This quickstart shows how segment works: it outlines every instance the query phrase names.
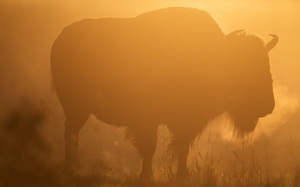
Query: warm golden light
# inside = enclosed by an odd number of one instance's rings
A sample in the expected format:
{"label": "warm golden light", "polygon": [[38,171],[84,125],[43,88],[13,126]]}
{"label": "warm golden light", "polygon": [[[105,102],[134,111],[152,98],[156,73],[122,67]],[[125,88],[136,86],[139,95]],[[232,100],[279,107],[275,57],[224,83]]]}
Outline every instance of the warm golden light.
{"label": "warm golden light", "polygon": [[[300,2],[291,0],[287,1],[280,0],[272,1],[230,0],[226,1],[174,0],[115,1],[103,0],[46,1],[32,0],[2,0],[0,4],[0,140],[0,185],[9,186],[53,184],[55,186],[73,184],[63,175],[64,155],[64,128],[63,124],[68,115],[73,115],[70,124],[85,125],[80,132],[78,160],[69,151],[70,163],[80,162],[81,170],[76,174],[78,181],[95,185],[111,185],[100,181],[120,181],[139,177],[141,172],[143,176],[149,176],[151,163],[146,164],[147,171],[141,168],[143,163],[139,151],[150,151],[151,142],[136,150],[132,134],[138,134],[134,130],[126,136],[126,128],[116,128],[107,124],[119,125],[139,129],[138,138],[147,142],[146,138],[153,131],[153,138],[157,132],[157,139],[152,139],[157,145],[152,165],[154,180],[166,182],[174,180],[176,171],[182,172],[181,158],[171,154],[167,148],[174,138],[174,131],[182,132],[187,137],[196,136],[198,131],[190,126],[199,127],[200,121],[193,116],[201,116],[209,124],[203,130],[190,147],[190,152],[187,162],[191,186],[196,185],[238,186],[250,184],[277,185],[297,184],[300,180],[299,161],[300,149],[299,127],[300,77],[300,41]],[[254,53],[255,46],[264,46],[275,38],[268,34],[275,34],[279,39],[278,43],[268,54],[270,61],[270,71],[272,75],[275,107],[272,111],[271,87],[266,84],[258,70],[267,70],[267,66],[257,67],[250,63],[246,66],[236,63],[231,69],[226,69],[229,62],[216,67],[209,64],[198,63],[198,59],[211,59],[206,62],[218,62],[240,52],[247,55],[255,61],[267,58]],[[138,19],[133,18],[147,12],[167,7],[183,7],[194,8],[207,12],[218,25],[209,26],[211,22],[202,20],[202,25],[191,15],[193,11],[186,14],[175,12],[173,17],[168,13],[163,13],[155,19],[156,14],[145,15]],[[249,48],[237,47],[232,43],[223,49],[217,41],[235,30],[246,30],[235,36],[245,36],[249,33],[258,36]],[[211,114],[216,108],[227,104],[226,96],[232,96],[234,101],[240,100],[244,107],[232,106],[226,111],[218,111],[216,115]],[[50,65],[51,47],[61,32],[63,40],[58,45],[56,56],[58,60],[55,67]],[[109,18],[99,27],[84,21],[69,27],[62,32],[66,26],[86,18]],[[69,148],[75,150],[77,146],[73,141],[77,136],[69,136]],[[229,79],[225,72],[236,72],[236,79]],[[260,116],[256,127],[254,117],[246,115],[251,113]],[[96,110],[83,113],[80,109],[89,107]],[[115,18],[126,18],[127,21],[114,22]],[[59,96],[59,89],[70,94]],[[87,175],[98,175],[94,182]],[[234,126],[245,123],[246,119],[250,121],[247,126]],[[238,55],[242,64],[248,60]],[[52,81],[58,77],[61,85]],[[200,88],[194,88],[196,84],[206,85]],[[249,90],[239,94],[232,95],[241,90]],[[101,81],[88,82],[96,77]],[[130,186],[130,181],[119,185]],[[193,82],[194,78],[200,76],[199,80]],[[236,49],[228,53],[230,47]],[[260,88],[260,92],[251,87]],[[39,177],[40,181],[31,181]],[[155,125],[160,125],[156,132]],[[70,114],[68,108],[75,112]],[[51,73],[54,67],[56,74]],[[105,87],[105,92],[99,89]],[[185,19],[182,15],[189,15]],[[88,119],[90,113],[94,114]],[[213,117],[207,117],[210,113]]]}

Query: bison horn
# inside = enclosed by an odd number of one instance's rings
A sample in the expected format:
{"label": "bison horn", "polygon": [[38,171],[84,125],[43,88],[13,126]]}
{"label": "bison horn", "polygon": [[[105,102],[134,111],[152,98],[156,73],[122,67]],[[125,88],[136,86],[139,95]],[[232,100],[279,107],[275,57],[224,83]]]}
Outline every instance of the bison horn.
{"label": "bison horn", "polygon": [[268,34],[274,38],[269,42],[266,44],[266,48],[267,52],[268,52],[275,47],[275,46],[278,42],[278,36],[273,34]]}

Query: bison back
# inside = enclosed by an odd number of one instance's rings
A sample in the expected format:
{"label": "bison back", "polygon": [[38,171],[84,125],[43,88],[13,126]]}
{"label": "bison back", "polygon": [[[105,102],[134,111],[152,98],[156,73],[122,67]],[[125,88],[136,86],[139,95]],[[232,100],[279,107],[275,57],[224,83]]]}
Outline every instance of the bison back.
{"label": "bison back", "polygon": [[87,19],[71,24],[64,29],[52,46],[51,65],[54,85],[62,105],[70,103],[78,103],[93,110],[99,106],[104,106],[108,109],[121,113],[127,110],[138,111],[158,115],[158,113],[168,113],[168,111],[182,113],[182,108],[193,109],[199,109],[199,104],[209,106],[219,103],[216,99],[220,91],[217,86],[222,79],[216,76],[222,60],[218,57],[223,45],[224,35],[214,20],[205,12],[194,9],[184,8],[168,8],[143,14],[134,18],[115,18]]}

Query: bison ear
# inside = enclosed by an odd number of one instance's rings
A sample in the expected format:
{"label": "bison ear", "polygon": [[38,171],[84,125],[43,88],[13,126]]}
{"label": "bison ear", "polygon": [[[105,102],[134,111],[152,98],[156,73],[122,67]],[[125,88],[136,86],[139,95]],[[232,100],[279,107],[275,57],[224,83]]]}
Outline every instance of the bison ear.
{"label": "bison ear", "polygon": [[226,37],[230,37],[235,36],[240,33],[245,31],[243,30],[245,29],[240,29],[242,30],[237,30],[230,33],[226,35]]}
{"label": "bison ear", "polygon": [[278,42],[278,36],[273,34],[268,34],[274,38],[269,42],[265,45],[267,46],[265,47],[267,52],[268,52],[274,48]]}

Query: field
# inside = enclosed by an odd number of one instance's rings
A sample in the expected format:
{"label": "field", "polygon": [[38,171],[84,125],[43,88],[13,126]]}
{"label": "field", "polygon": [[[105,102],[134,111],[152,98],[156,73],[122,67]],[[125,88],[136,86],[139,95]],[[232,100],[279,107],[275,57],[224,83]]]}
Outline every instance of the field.
{"label": "field", "polygon": [[[82,169],[72,176],[64,174],[64,148],[63,133],[64,113],[51,85],[50,60],[50,49],[55,39],[65,26],[75,21],[88,17],[131,17],[146,11],[169,6],[183,6],[194,7],[208,11],[220,25],[225,34],[244,27],[247,31],[259,34],[266,41],[270,41],[269,32],[279,35],[279,43],[270,54],[276,104],[274,112],[261,120],[253,133],[243,139],[237,138],[234,134],[234,130],[225,114],[210,123],[201,136],[200,134],[191,146],[188,161],[190,177],[184,186],[223,187],[300,187],[300,145],[299,128],[300,117],[299,113],[300,91],[299,82],[300,78],[299,29],[300,3],[296,1],[239,1],[231,0],[224,4],[215,2],[191,0],[187,1],[177,0],[135,2],[131,0],[127,2],[119,1],[115,2],[91,0],[87,2],[79,0],[73,2],[43,1],[30,0],[25,2],[19,0],[2,0],[0,6],[0,187],[118,187],[141,186],[137,180],[141,169],[141,158],[125,137],[125,129],[108,125],[98,121],[92,116],[81,132],[79,150]],[[172,137],[165,124],[160,124],[158,131],[157,149],[153,161],[154,182],[148,186],[182,186],[175,183],[176,158],[167,147]]]}
{"label": "field", "polygon": [[[111,153],[107,157],[102,151],[102,156],[92,161],[86,158],[81,160],[87,164],[77,173],[71,176],[64,173],[62,159],[55,159],[55,153],[53,147],[42,135],[41,130],[47,121],[47,109],[27,99],[23,99],[17,107],[9,112],[1,122],[1,145],[0,186],[47,186],[51,187],[66,186],[92,186],[90,187],[111,186],[140,186],[138,179],[140,160],[137,155],[125,158],[125,161],[123,156],[135,151],[130,147],[130,143],[123,140],[115,140],[115,147],[111,148]],[[268,138],[262,138],[262,140],[254,141],[249,136],[248,140],[233,139],[233,141],[221,140],[215,135],[220,135],[218,131],[214,126],[218,124],[221,120],[216,120],[215,124],[211,124],[203,135],[199,137],[191,147],[189,158],[190,177],[186,182],[186,186],[213,186],[224,187],[235,186],[239,187],[258,186],[299,186],[299,170],[297,166],[299,151],[299,144],[292,139],[289,140],[289,147],[273,147],[273,143],[268,142]],[[158,131],[159,135],[158,142],[158,146],[153,165],[155,173],[154,177],[155,181],[148,186],[179,186],[175,184],[176,159],[167,148],[168,142],[171,136],[165,125],[161,125]]]}

